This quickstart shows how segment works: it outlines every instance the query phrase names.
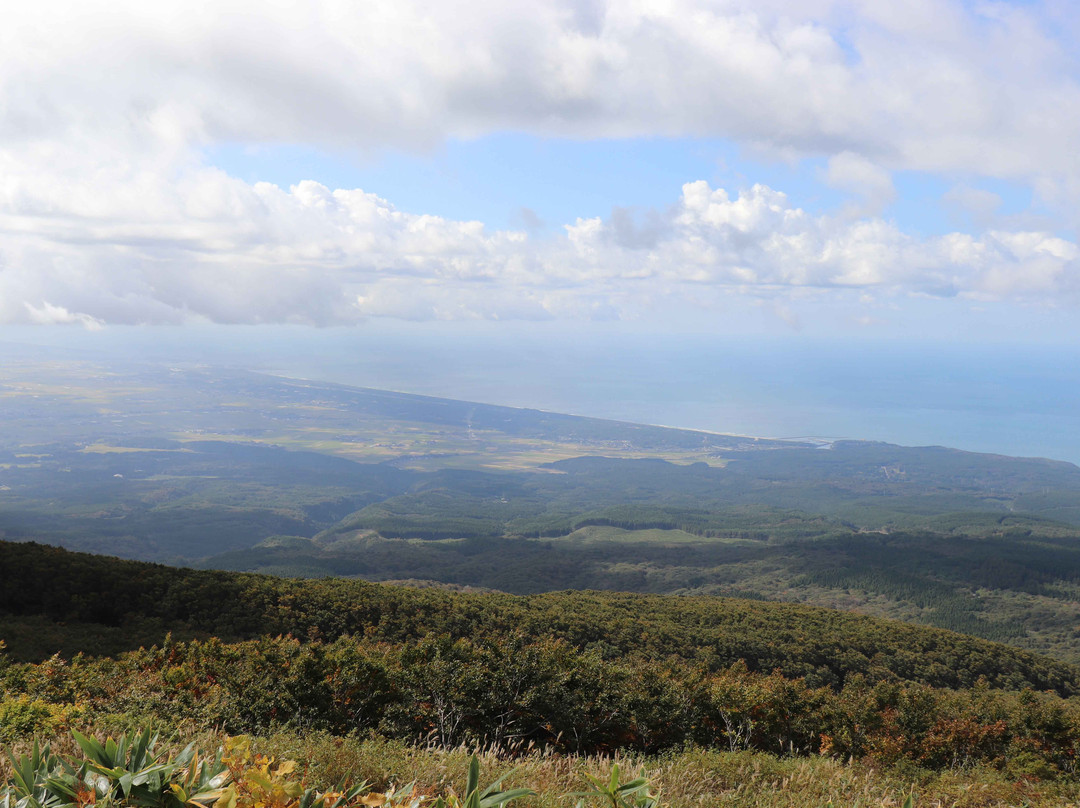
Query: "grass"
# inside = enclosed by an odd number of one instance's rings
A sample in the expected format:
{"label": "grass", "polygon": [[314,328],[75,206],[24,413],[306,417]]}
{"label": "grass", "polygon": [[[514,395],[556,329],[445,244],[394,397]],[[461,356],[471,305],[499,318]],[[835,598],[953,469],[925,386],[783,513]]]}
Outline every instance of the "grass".
{"label": "grass", "polygon": [[[1067,781],[1051,783],[1007,776],[996,770],[984,768],[959,769],[937,773],[916,769],[884,769],[827,758],[785,758],[762,753],[716,751],[693,748],[659,757],[615,756],[560,756],[531,751],[509,761],[486,751],[479,754],[483,783],[507,775],[502,788],[532,788],[537,795],[514,802],[523,808],[572,808],[578,798],[569,795],[584,789],[587,775],[605,780],[616,762],[626,778],[644,776],[659,795],[662,808],[898,808],[911,796],[915,808],[1004,808],[1011,805],[1032,808],[1068,808],[1080,804],[1080,783]],[[421,794],[430,796],[464,788],[472,750],[418,747],[378,738],[363,739],[283,732],[254,740],[253,750],[279,761],[296,760],[306,785],[320,787],[339,782],[369,782],[377,790],[414,783]],[[173,752],[192,740],[204,751],[218,747],[223,738],[179,730],[172,733]],[[66,732],[51,741],[54,751],[70,756],[79,752]],[[31,745],[26,741],[11,748],[16,755],[28,753]],[[0,759],[0,777],[10,776],[10,761]]]}
{"label": "grass", "polygon": [[[582,757],[529,754],[509,762],[489,753],[480,756],[485,779],[490,780],[514,769],[503,787],[528,786],[539,796],[514,804],[542,808],[571,807],[575,801],[564,795],[581,790],[585,773],[605,780],[614,762],[626,773],[642,771],[660,793],[665,808],[702,808],[706,806],[737,808],[809,808],[831,804],[839,808],[900,807],[908,795],[914,793],[916,807],[983,808],[1025,805],[1031,808],[1063,808],[1080,804],[1080,783],[1044,783],[1011,779],[996,770],[980,768],[940,772],[917,770],[882,770],[829,758],[787,758],[752,752],[721,752],[693,749],[659,757]],[[314,780],[330,782],[345,776],[382,784],[416,782],[423,792],[431,793],[463,783],[471,752],[462,749],[447,751],[423,748],[377,739],[360,740],[315,736],[304,738],[284,734],[259,741],[273,755],[301,760]]]}
{"label": "grass", "polygon": [[[514,804],[539,808],[571,808],[575,801],[564,795],[583,789],[585,774],[606,779],[615,761],[627,775],[641,771],[659,791],[665,808],[810,808],[832,804],[838,808],[899,807],[912,792],[916,807],[983,808],[1026,805],[1032,808],[1063,808],[1080,804],[1080,784],[1073,782],[1042,783],[983,768],[962,769],[938,773],[915,769],[883,769],[826,758],[784,758],[762,753],[713,751],[694,748],[658,757],[615,756],[587,757],[546,755],[535,751],[509,762],[487,752],[480,755],[485,782],[513,770],[503,787],[530,787],[539,795]],[[366,779],[379,786],[416,782],[423,793],[436,793],[450,786],[460,789],[464,782],[471,750],[444,750],[412,746],[392,741],[283,733],[258,740],[257,748],[280,759],[295,759],[306,767],[311,782],[336,782],[343,777],[354,780]]]}

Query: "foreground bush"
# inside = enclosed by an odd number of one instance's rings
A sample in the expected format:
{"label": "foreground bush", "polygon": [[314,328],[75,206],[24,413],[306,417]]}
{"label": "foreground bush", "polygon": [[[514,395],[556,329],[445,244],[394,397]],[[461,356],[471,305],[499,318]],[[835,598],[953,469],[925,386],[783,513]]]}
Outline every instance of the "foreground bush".
{"label": "foreground bush", "polygon": [[508,756],[539,748],[566,754],[609,754],[619,750],[654,754],[691,745],[732,751],[753,750],[793,756],[821,755],[944,770],[988,764],[1016,778],[1050,779],[1076,776],[1080,733],[1080,704],[1051,693],[998,691],[982,683],[962,692],[891,680],[874,683],[852,675],[841,688],[814,687],[805,680],[752,672],[740,664],[715,672],[671,660],[605,659],[599,651],[581,651],[560,641],[499,643],[435,637],[416,643],[394,644],[343,639],[328,644],[271,638],[230,645],[216,641],[176,643],[128,654],[116,660],[52,659],[38,665],[12,665],[0,670],[0,742],[53,734],[90,724],[121,729],[185,722],[194,731],[216,729],[235,735],[265,734],[284,728],[342,736],[375,734],[416,744],[493,748]]}
{"label": "foreground bush", "polygon": [[373,805],[388,808],[415,808],[430,803],[431,808],[496,808],[533,792],[524,788],[500,791],[500,781],[481,788],[479,762],[473,756],[463,796],[451,793],[435,796],[419,795],[414,785],[376,793],[367,782],[352,784],[345,782],[322,790],[309,786],[297,773],[297,764],[290,760],[276,762],[273,758],[252,753],[251,738],[228,738],[213,756],[200,755],[192,744],[176,755],[157,751],[157,737],[145,730],[102,742],[74,731],[73,735],[83,755],[77,757],[54,755],[48,745],[41,749],[36,742],[29,754],[10,757],[12,774],[0,794],[0,804],[7,808],[80,808],[91,805],[144,808],[362,808]]}

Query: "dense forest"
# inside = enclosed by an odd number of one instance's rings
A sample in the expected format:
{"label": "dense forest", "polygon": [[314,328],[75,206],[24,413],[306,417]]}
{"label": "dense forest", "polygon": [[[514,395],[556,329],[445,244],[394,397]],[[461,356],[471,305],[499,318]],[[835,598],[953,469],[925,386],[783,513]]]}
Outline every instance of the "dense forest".
{"label": "dense forest", "polygon": [[[1080,616],[1075,603],[1080,593],[1080,546],[1072,536],[1044,535],[1038,523],[1014,517],[1000,520],[982,535],[912,531],[861,533],[843,531],[808,539],[759,538],[751,531],[704,539],[677,522],[678,515],[625,508],[622,514],[626,527],[612,525],[614,518],[597,518],[566,536],[542,539],[488,538],[437,540],[392,539],[368,530],[310,540],[299,537],[275,537],[249,549],[220,554],[204,564],[216,568],[310,577],[344,575],[379,581],[422,581],[527,594],[568,589],[598,589],[647,593],[711,594],[793,601],[844,608],[946,628],[1053,654],[1065,660],[1080,661],[1080,640],[1074,631]],[[814,521],[796,514],[774,514],[787,532],[814,527]],[[647,522],[646,518],[662,516],[672,521]]]}
{"label": "dense forest", "polygon": [[453,640],[562,640],[574,648],[610,658],[637,655],[653,659],[675,658],[716,671],[742,661],[752,670],[806,678],[812,686],[842,686],[849,675],[858,673],[874,681],[896,678],[938,687],[970,687],[982,678],[992,687],[1052,690],[1067,697],[1080,687],[1077,668],[1032,653],[943,630],[913,626],[815,607],[728,598],[656,596],[597,592],[564,592],[522,597],[496,593],[462,593],[388,586],[340,579],[292,580],[266,576],[180,569],[71,552],[29,543],[0,543],[0,565],[6,571],[0,586],[0,613],[6,614],[5,640],[14,659],[39,660],[61,648],[66,653],[112,653],[159,641],[164,636],[234,640],[283,635],[309,640],[359,636],[378,641],[409,642],[441,634]]}

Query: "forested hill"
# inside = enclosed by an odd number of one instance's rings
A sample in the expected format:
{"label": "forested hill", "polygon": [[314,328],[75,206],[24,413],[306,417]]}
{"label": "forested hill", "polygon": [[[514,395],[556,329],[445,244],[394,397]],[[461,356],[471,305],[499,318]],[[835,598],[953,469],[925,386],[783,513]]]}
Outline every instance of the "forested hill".
{"label": "forested hill", "polygon": [[76,553],[36,544],[0,542],[0,634],[14,659],[39,660],[55,652],[103,655],[161,642],[168,631],[177,639],[218,637],[231,641],[285,633],[308,641],[354,635],[397,644],[434,636],[456,639],[529,642],[554,638],[607,657],[680,658],[715,671],[744,659],[749,669],[805,677],[811,684],[839,686],[855,672],[873,681],[896,679],[939,687],[972,687],[981,677],[993,688],[1051,690],[1066,696],[1080,692],[1080,669],[1032,653],[951,632],[813,607],[724,598],[655,596],[589,592],[557,593],[524,597],[412,589],[339,579],[298,581],[267,576],[181,569]]}

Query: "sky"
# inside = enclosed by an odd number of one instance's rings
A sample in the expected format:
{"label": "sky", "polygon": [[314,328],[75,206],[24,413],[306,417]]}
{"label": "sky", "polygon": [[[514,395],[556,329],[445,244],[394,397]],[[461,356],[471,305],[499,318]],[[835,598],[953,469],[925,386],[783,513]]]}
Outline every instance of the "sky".
{"label": "sky", "polygon": [[1080,80],[1075,43],[1080,16],[1065,2],[637,0],[414,2],[94,2],[41,2],[12,6],[0,31],[0,323],[100,327],[123,324],[280,324],[338,326],[381,321],[635,323],[641,330],[753,334],[781,330],[857,338],[917,333],[976,340],[1014,330],[1017,339],[1071,340],[1080,297],[1076,211],[1080,209]]}
{"label": "sky", "polygon": [[[977,352],[983,371],[1072,354],[1080,311],[1080,12],[1065,1],[991,2],[963,0],[550,0],[546,2],[364,0],[156,2],[42,0],[10,6],[0,31],[0,340],[124,351],[160,343],[173,355],[283,357],[275,367],[333,375],[353,347],[393,354],[403,365],[430,368],[419,356],[502,346],[516,356],[541,343],[590,347],[577,364],[578,411],[605,414],[621,388],[593,389],[613,351],[630,376],[656,344],[671,347],[666,363],[689,369],[674,383],[706,403],[687,356],[771,355],[831,356],[827,378],[839,378],[852,350],[861,357],[844,391],[915,370],[943,348]],[[466,395],[449,376],[478,374],[444,361],[432,371],[388,380],[402,388]],[[491,354],[506,375],[476,381],[472,397],[509,403],[527,371]],[[1048,359],[1045,375],[1023,382],[1045,398],[1074,378]],[[692,419],[669,398],[633,413],[652,423]],[[801,424],[780,417],[767,432],[831,430],[837,419]],[[933,363],[937,381],[956,377],[965,361]],[[893,345],[910,345],[915,359],[898,364],[886,357]],[[793,386],[779,409],[790,414],[807,395]],[[765,412],[769,401],[749,395],[736,404]],[[944,390],[933,378],[925,386],[927,401]],[[348,380],[370,383],[370,363]]]}

